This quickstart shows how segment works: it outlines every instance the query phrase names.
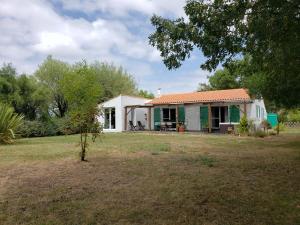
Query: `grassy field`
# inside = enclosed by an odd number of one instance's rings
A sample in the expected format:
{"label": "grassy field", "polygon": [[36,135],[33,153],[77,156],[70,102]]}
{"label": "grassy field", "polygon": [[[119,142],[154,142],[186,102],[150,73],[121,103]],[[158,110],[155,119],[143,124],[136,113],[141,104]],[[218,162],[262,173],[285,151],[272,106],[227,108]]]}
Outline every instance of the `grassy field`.
{"label": "grassy field", "polygon": [[126,133],[120,134],[106,134],[103,138],[90,145],[87,157],[88,162],[79,162],[78,136],[67,136],[25,139],[18,140],[14,145],[0,146],[0,224],[153,224],[214,224],[227,225],[242,224],[293,225],[300,224],[300,134],[297,130],[280,135],[265,138],[239,137],[218,135]]}

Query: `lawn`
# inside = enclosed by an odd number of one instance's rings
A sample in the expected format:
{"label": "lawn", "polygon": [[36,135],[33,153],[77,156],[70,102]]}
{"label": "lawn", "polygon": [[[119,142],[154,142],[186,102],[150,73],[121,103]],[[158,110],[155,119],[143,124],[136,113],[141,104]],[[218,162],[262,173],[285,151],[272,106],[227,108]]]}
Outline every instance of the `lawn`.
{"label": "lawn", "polygon": [[78,136],[67,136],[25,139],[21,139],[12,145],[0,146],[0,224],[141,224],[205,224],[209,225],[260,224],[288,224],[293,225],[300,224],[300,131],[294,131],[266,138],[238,137],[220,135],[136,133],[108,134],[90,145],[87,157],[88,162],[79,162]]}

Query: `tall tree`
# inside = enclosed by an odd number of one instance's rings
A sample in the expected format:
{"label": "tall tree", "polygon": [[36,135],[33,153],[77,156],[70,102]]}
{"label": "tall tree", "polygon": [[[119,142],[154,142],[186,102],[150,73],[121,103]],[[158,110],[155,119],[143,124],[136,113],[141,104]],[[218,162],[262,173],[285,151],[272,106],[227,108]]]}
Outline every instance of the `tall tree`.
{"label": "tall tree", "polygon": [[11,105],[12,106],[15,102],[16,96],[17,98],[18,87],[16,75],[16,69],[11,65],[13,64],[3,64],[3,65],[0,69],[0,101]]}
{"label": "tall tree", "polygon": [[48,56],[45,61],[41,64],[35,73],[35,74],[38,79],[45,87],[45,88],[49,89],[52,100],[51,102],[52,102],[50,106],[53,113],[58,117],[64,117],[67,111],[68,106],[67,101],[66,101],[61,89],[61,82],[66,74],[70,71],[70,66],[66,63],[52,58],[52,56]]}
{"label": "tall tree", "polygon": [[35,78],[35,77],[22,74],[17,79],[18,91],[16,97],[14,101],[14,107],[16,112],[25,116],[25,118],[31,120],[40,119],[44,117],[48,117],[48,109],[49,97],[48,99],[49,94],[46,89],[40,86]]}
{"label": "tall tree", "polygon": [[134,95],[138,94],[137,93],[137,86],[135,81],[133,77],[129,74],[121,67],[117,67],[111,64],[102,63],[98,62],[96,62],[91,65],[91,69],[93,69],[97,77],[99,85],[101,85],[103,92],[103,96],[102,94],[98,102],[102,102],[114,97],[115,97],[121,94]]}
{"label": "tall tree", "polygon": [[149,92],[146,90],[139,90],[138,94],[141,98],[142,97],[150,99],[153,99],[155,97],[153,93]]}
{"label": "tall tree", "polygon": [[87,139],[89,132],[90,134],[95,127],[100,127],[100,124],[98,123],[96,118],[99,113],[98,103],[99,99],[102,94],[102,90],[100,85],[98,83],[98,78],[96,73],[94,69],[92,68],[84,61],[84,62],[76,64],[73,70],[67,73],[62,82],[62,87],[63,93],[68,102],[69,106],[69,111],[70,117],[74,125],[79,128],[80,134],[80,144],[81,148],[80,157],[82,161],[85,161],[87,145],[88,145]]}
{"label": "tall tree", "polygon": [[206,62],[201,65],[202,69],[213,70],[221,63],[225,65],[230,62],[238,55],[251,54],[254,66],[258,67],[265,85],[265,94],[269,99],[273,99],[278,105],[282,105],[288,107],[294,107],[300,104],[300,24],[299,1],[295,0],[251,0],[237,1],[217,0],[213,1],[195,0],[188,0],[184,8],[188,18],[187,22],[182,18],[174,20],[165,19],[156,15],[152,17],[151,21],[157,30],[150,37],[150,44],[157,47],[160,51],[166,66],[170,69],[178,68],[185,59],[189,57],[194,48],[199,48],[207,58]]}
{"label": "tall tree", "polygon": [[46,90],[39,85],[34,77],[23,74],[18,76],[14,67],[10,64],[4,64],[0,71],[0,101],[5,103],[13,107],[16,113],[23,114],[25,118],[31,120],[45,116],[48,112],[48,94]]}

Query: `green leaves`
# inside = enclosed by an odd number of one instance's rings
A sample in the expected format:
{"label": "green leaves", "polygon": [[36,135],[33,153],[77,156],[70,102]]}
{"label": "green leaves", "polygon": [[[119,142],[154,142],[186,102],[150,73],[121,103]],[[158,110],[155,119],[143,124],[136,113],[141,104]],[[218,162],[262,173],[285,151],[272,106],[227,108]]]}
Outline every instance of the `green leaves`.
{"label": "green leaves", "polygon": [[13,109],[6,104],[1,104],[0,102],[0,143],[4,143],[7,144],[12,143],[15,136],[14,130],[15,130],[22,125],[23,117],[14,113]]}
{"label": "green leaves", "polygon": [[300,24],[299,3],[295,0],[260,0],[254,1],[250,0],[240,1],[207,1],[189,0],[184,8],[188,19],[187,21],[182,18],[170,20],[154,15],[151,20],[152,24],[155,28],[155,32],[149,36],[150,44],[158,49],[161,53],[163,61],[168,69],[175,69],[181,66],[182,62],[188,58],[194,48],[198,48],[207,59],[201,64],[201,68],[211,71],[216,69],[219,64],[225,65],[238,57],[247,54],[251,55],[252,59],[252,64],[258,71],[260,76],[264,76],[265,86],[262,94],[277,103],[275,104],[290,107],[295,107],[300,104],[300,60],[299,56],[300,48]]}
{"label": "green leaves", "polygon": [[100,111],[98,104],[99,99],[102,94],[102,90],[99,84],[97,75],[93,69],[84,61],[76,64],[69,73],[66,74],[62,81],[62,87],[63,93],[69,105],[69,112],[71,120],[74,126],[78,127],[80,132],[80,136],[81,154],[80,152],[81,160],[85,161],[86,149],[88,145],[87,140],[88,133],[93,133],[93,142],[96,134],[100,132],[100,125],[97,120],[97,116],[99,115]]}

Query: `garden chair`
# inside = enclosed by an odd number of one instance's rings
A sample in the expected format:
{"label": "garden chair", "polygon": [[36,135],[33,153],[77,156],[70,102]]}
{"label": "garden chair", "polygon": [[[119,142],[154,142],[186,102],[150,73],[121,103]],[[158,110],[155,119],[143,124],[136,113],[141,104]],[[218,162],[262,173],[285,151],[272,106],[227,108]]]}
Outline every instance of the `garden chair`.
{"label": "garden chair", "polygon": [[131,131],[135,131],[136,129],[136,125],[135,127],[132,121],[129,121],[129,127]]}
{"label": "garden chair", "polygon": [[138,123],[138,129],[141,130],[145,130],[145,125],[142,125],[141,121],[136,122]]}

